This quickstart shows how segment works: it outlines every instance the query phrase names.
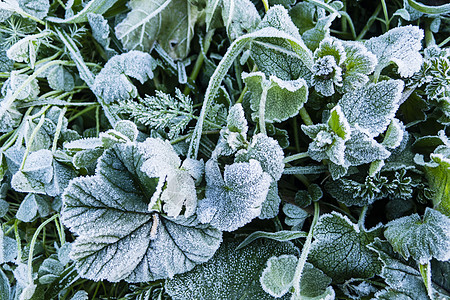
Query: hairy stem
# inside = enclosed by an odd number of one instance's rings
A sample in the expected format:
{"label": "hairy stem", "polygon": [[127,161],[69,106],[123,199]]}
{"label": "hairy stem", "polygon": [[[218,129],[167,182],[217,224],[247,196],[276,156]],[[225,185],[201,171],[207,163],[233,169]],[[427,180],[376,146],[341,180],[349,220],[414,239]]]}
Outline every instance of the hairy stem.
{"label": "hairy stem", "polygon": [[308,156],[310,155],[306,152],[302,152],[289,156],[285,157],[283,161],[285,163],[291,162],[297,160],[304,158],[310,157]]}
{"label": "hairy stem", "polygon": [[265,109],[267,97],[268,88],[264,87],[266,88],[263,88],[259,105],[259,122],[260,132],[266,135],[267,135],[266,127],[265,122]]}

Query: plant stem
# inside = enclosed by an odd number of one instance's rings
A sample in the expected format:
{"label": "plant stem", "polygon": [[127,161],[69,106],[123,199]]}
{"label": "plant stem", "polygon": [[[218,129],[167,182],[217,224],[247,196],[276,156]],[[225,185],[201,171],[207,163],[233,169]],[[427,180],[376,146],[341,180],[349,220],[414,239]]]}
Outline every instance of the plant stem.
{"label": "plant stem", "polygon": [[385,0],[381,0],[381,2],[383,10],[385,20],[386,32],[389,31],[390,26],[390,22],[388,14],[387,7]]}
{"label": "plant stem", "polygon": [[356,40],[359,41],[363,38],[370,28],[377,17],[381,10],[382,6],[383,5],[379,4],[372,15],[369,19],[364,27],[358,36],[357,36]]}
{"label": "plant stem", "polygon": [[[193,82],[196,80],[203,64],[206,55],[208,51],[211,44],[212,38],[214,34],[215,30],[213,29],[206,33],[202,48],[197,58],[193,69],[188,81]],[[183,91],[184,95],[188,95],[191,90],[187,85]]]}
{"label": "plant stem", "polygon": [[26,149],[20,168],[20,170],[23,170],[27,157],[30,151],[31,146],[35,137],[42,126],[45,120],[45,114],[42,114],[40,120],[34,129],[31,135],[30,136]]}
{"label": "plant stem", "polygon": [[432,294],[431,270],[431,266],[430,262],[425,263],[427,264],[419,264],[419,269],[425,286],[429,297],[431,298],[429,299],[433,299]]}
{"label": "plant stem", "polygon": [[268,0],[262,0],[264,7],[266,13],[269,9],[269,5]]}
{"label": "plant stem", "polygon": [[283,161],[285,163],[291,162],[296,160],[309,157],[309,154],[306,152],[302,152],[289,156],[285,157]]}
{"label": "plant stem", "polygon": [[57,213],[50,218],[45,221],[39,226],[34,234],[30,243],[29,255],[28,260],[28,279],[30,283],[33,282],[32,271],[32,264],[34,248],[36,243],[36,241],[40,232],[45,226],[46,225],[58,217]]}
{"label": "plant stem", "polygon": [[359,228],[364,228],[364,225],[366,214],[368,210],[368,206],[366,205],[367,206],[363,206],[363,207],[360,214],[358,221],[358,224]]}
{"label": "plant stem", "polygon": [[266,87],[264,87],[262,91],[262,92],[259,105],[259,122],[260,132],[266,135],[267,135],[266,127],[265,122],[265,109],[267,97],[268,88]]}
{"label": "plant stem", "polygon": [[65,113],[67,112],[67,106],[65,106],[61,111],[59,117],[58,116],[58,121],[55,132],[54,139],[53,138],[52,153],[54,153],[57,149],[57,144],[62,127]]}
{"label": "plant stem", "polygon": [[305,107],[302,107],[300,110],[300,116],[302,119],[305,125],[313,125],[312,119],[311,118]]}
{"label": "plant stem", "polygon": [[22,258],[22,252],[21,241],[18,229],[18,223],[20,222],[17,218],[14,223],[14,229],[15,237],[17,244],[18,250],[17,259],[17,263],[20,263]]}
{"label": "plant stem", "polygon": [[293,280],[293,286],[294,290],[293,295],[294,295],[300,298],[300,281],[307,258],[310,251],[313,235],[314,229],[318,221],[320,212],[319,202],[314,202],[314,215],[312,223],[307,237],[302,250],[301,255],[298,261]]}

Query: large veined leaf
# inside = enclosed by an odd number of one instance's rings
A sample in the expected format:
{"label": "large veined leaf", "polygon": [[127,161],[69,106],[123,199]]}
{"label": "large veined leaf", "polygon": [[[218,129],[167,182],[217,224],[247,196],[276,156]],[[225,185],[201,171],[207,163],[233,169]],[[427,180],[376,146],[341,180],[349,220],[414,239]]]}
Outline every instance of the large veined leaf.
{"label": "large veined leaf", "polygon": [[[236,251],[239,242],[224,242],[212,259],[206,263],[198,266],[191,271],[184,274],[176,275],[173,279],[167,280],[165,286],[167,293],[171,296],[173,300],[198,299],[212,299],[223,300],[238,299],[259,300],[274,299],[269,294],[265,293],[260,284],[259,279],[265,266],[267,260],[273,256],[279,256],[285,254],[297,254],[294,246],[290,243],[284,243],[268,240],[258,240],[243,248]],[[289,299],[287,296],[280,299]]]}
{"label": "large veined leaf", "polygon": [[347,279],[354,278],[369,278],[375,275],[379,272],[381,267],[376,254],[366,246],[375,240],[374,239],[382,234],[382,229],[377,227],[370,230],[366,230],[353,223],[345,216],[340,215],[339,213],[334,212],[330,214],[323,215],[319,220],[315,228],[314,233],[315,241],[313,242],[309,258],[311,263],[323,271],[334,280],[338,282],[342,282]]}
{"label": "large veined leaf", "polygon": [[267,196],[272,179],[268,174],[263,171],[259,162],[251,158],[249,162],[240,162],[225,166],[223,178],[218,164],[215,160],[210,160],[206,163],[205,170],[207,186],[206,189],[206,198],[199,201],[197,209],[197,214],[201,223],[209,223],[214,227],[223,231],[233,231],[246,224],[258,216],[261,212],[262,204]]}
{"label": "large veined leaf", "polygon": [[450,259],[450,218],[437,211],[430,208],[426,208],[423,218],[416,214],[394,220],[390,222],[386,225],[387,228],[384,233],[385,237],[391,244],[396,252],[399,252],[407,260],[410,256],[421,264],[427,264],[433,257],[441,261],[446,261]]}
{"label": "large veined leaf", "polygon": [[221,233],[207,225],[202,225],[193,217],[188,219],[182,216],[175,219],[166,217],[157,212],[149,212],[148,205],[151,197],[156,188],[157,179],[148,177],[141,169],[145,161],[145,150],[136,143],[118,144],[107,150],[100,159],[95,176],[74,179],[63,194],[64,206],[62,213],[62,218],[65,225],[78,235],[72,247],[71,257],[76,260],[76,266],[80,275],[86,278],[97,280],[119,281],[123,279],[130,282],[140,282],[172,277],[176,274],[191,270],[196,264],[208,261],[218,248],[221,242]]}
{"label": "large veined leaf", "polygon": [[254,72],[247,74],[243,74],[242,77],[246,83],[252,95],[251,102],[251,109],[256,112],[253,116],[253,118],[257,117],[260,111],[261,99],[265,93],[265,106],[263,107],[265,112],[265,120],[268,122],[281,122],[298,114],[301,109],[308,98],[308,88],[305,80],[301,79],[284,81],[274,76],[270,76],[268,80],[263,72]]}
{"label": "large veined leaf", "polygon": [[[408,262],[404,260],[397,254],[394,251],[389,243],[376,238],[374,242],[369,245],[369,248],[375,251],[383,265],[379,275],[384,278],[388,286],[385,290],[381,291],[375,295],[379,299],[397,299],[401,300],[418,299],[429,299],[427,291],[420,273],[415,262]],[[432,281],[431,285],[433,288],[432,299],[448,299],[449,294],[444,294],[446,290],[437,284],[439,283]]]}
{"label": "large veined leaf", "polygon": [[399,102],[403,88],[403,82],[399,80],[389,80],[380,82],[376,84],[370,84],[352,92],[346,94],[340,99],[338,103],[341,107],[344,114],[350,124],[354,126],[357,124],[362,128],[367,130],[370,136],[376,137],[381,133],[385,131],[393,118],[399,106]]}
{"label": "large veined leaf", "polygon": [[149,79],[153,78],[153,71],[156,67],[156,63],[152,57],[147,53],[139,51],[130,51],[130,52],[114,56],[107,62],[102,70],[95,78],[94,84],[92,89],[97,95],[101,96],[106,103],[122,100],[127,100],[137,96],[137,89],[127,76],[128,76],[138,79],[142,84]]}
{"label": "large veined leaf", "polygon": [[388,65],[392,63],[396,64],[398,68],[398,73],[403,77],[411,77],[414,73],[419,71],[421,67],[423,59],[419,51],[422,47],[422,40],[424,35],[423,30],[419,29],[419,27],[410,25],[408,26],[394,28],[380,36],[369,39],[365,44],[368,50],[376,55],[378,60],[378,64],[375,69],[375,73],[379,73]]}
{"label": "large veined leaf", "polygon": [[126,49],[131,50],[151,51],[156,40],[170,56],[175,59],[182,59],[188,55],[190,43],[193,36],[193,29],[198,16],[198,10],[190,1],[178,0],[155,0],[151,1],[143,0],[132,0],[129,4],[131,10],[123,21],[116,26],[115,31],[117,36],[122,42]]}
{"label": "large veined leaf", "polygon": [[[312,52],[307,48],[298,32],[298,30],[290,18],[286,9],[279,5],[275,5],[268,11],[258,27],[258,29],[267,28],[274,28],[286,34],[296,41],[298,45],[275,36],[268,38],[260,38],[252,42],[251,49],[251,55],[256,64],[261,71],[268,75],[273,75],[284,80],[296,80],[301,77],[307,78],[306,75],[312,67],[313,61]],[[298,51],[300,47],[302,51]]]}

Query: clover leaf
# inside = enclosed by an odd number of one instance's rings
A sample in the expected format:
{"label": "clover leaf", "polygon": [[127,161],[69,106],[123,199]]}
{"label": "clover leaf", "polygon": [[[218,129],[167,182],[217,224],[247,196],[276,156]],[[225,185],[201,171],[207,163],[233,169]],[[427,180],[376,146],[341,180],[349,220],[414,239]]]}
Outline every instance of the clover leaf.
{"label": "clover leaf", "polygon": [[149,54],[139,51],[130,51],[130,52],[114,56],[106,63],[104,67],[96,77],[94,82],[93,91],[104,99],[106,103],[122,100],[127,100],[137,96],[137,89],[127,76],[133,77],[141,82],[142,84],[149,79],[153,78],[153,71],[157,64]]}
{"label": "clover leaf", "polygon": [[142,169],[148,148],[138,143],[115,144],[101,156],[94,176],[73,179],[63,195],[64,207],[61,213],[64,224],[78,236],[72,246],[71,256],[75,261],[79,274],[85,278],[96,280],[118,281],[123,279],[130,282],[140,282],[172,277],[176,274],[185,272],[193,268],[196,264],[205,262],[210,259],[221,243],[221,233],[207,225],[202,225],[194,218],[185,218],[181,216],[175,219],[166,217],[156,212],[150,212],[147,207],[156,187],[158,179],[150,178]]}
{"label": "clover leaf", "polygon": [[268,122],[282,122],[298,114],[303,105],[307,101],[308,95],[308,90],[306,82],[302,79],[292,80],[289,81],[280,79],[275,76],[270,76],[268,80],[263,72],[254,72],[249,74],[245,73],[241,76],[246,83],[252,96],[251,101],[250,101],[252,110],[256,112],[252,116],[253,118],[257,117],[261,107],[261,99],[262,95],[266,96],[264,109],[265,115],[265,120]]}
{"label": "clover leaf", "polygon": [[396,64],[398,68],[398,73],[403,77],[410,77],[415,73],[419,71],[421,67],[423,59],[419,51],[423,47],[421,42],[424,36],[423,30],[416,26],[409,25],[406,26],[394,28],[380,36],[369,39],[365,44],[368,50],[376,55],[378,60],[378,64],[375,69],[375,74],[379,74],[385,67],[392,63]]}
{"label": "clover leaf", "polygon": [[262,170],[260,163],[254,159],[250,159],[249,162],[239,162],[225,166],[223,179],[218,163],[210,159],[206,164],[205,168],[206,184],[206,197],[198,202],[197,213],[199,220],[203,223],[208,223],[219,230],[226,231],[233,231],[243,226],[261,214],[261,206],[267,196],[272,178]]}
{"label": "clover leaf", "polygon": [[[231,241],[224,241],[219,249],[211,260],[203,264],[198,266],[191,271],[183,274],[177,275],[172,279],[166,280],[165,286],[167,293],[171,296],[173,300],[196,299],[215,299],[219,300],[238,299],[259,299],[264,300],[273,298],[263,290],[260,284],[259,279],[267,260],[273,256],[280,256],[286,254],[296,254],[296,249],[290,242],[278,242],[264,239],[260,239],[241,249],[235,250],[239,242]],[[287,296],[281,299],[288,299]]]}
{"label": "clover leaf", "polygon": [[391,244],[396,252],[399,252],[407,260],[410,256],[421,264],[427,264],[433,257],[441,261],[446,261],[450,259],[450,218],[435,210],[430,208],[426,208],[423,218],[416,214],[394,220],[390,222],[386,225],[387,228],[384,233],[385,237]]}
{"label": "clover leaf", "polygon": [[380,263],[378,262],[376,253],[366,247],[377,237],[381,235],[381,228],[377,227],[367,230],[351,222],[347,217],[335,212],[321,216],[314,230],[314,234],[315,240],[312,245],[309,258],[311,263],[333,279],[339,283],[351,278],[370,278],[377,274],[381,268]]}

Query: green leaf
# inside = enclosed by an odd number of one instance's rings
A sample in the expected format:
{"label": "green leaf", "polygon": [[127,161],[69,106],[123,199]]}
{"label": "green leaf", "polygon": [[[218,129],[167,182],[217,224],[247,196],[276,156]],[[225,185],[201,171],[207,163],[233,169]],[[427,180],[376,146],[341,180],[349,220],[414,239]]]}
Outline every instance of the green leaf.
{"label": "green leaf", "polygon": [[350,130],[351,132],[350,126],[340,106],[338,105],[337,105],[331,110],[330,115],[327,124],[332,131],[338,136],[345,141],[349,139],[350,137]]}
{"label": "green leaf", "polygon": [[254,31],[261,21],[261,18],[254,4],[249,0],[227,0],[221,1],[222,11],[222,19],[227,31],[228,37],[232,41],[246,33]]}
{"label": "green leaf", "polygon": [[307,237],[307,233],[302,231],[292,231],[284,230],[282,231],[272,232],[256,231],[251,234],[236,247],[236,250],[239,250],[245,247],[253,242],[258,239],[263,238],[269,239],[281,242],[291,241],[292,240],[300,238],[305,238]]}
{"label": "green leaf", "polygon": [[351,278],[370,278],[377,274],[381,268],[376,253],[366,247],[376,238],[381,235],[382,229],[379,227],[367,230],[351,222],[347,217],[335,212],[321,216],[315,228],[314,233],[315,240],[312,245],[309,258],[311,263],[337,282],[341,282]]}
{"label": "green leaf", "polygon": [[318,48],[321,41],[325,39],[330,36],[330,28],[334,20],[338,17],[338,13],[331,13],[330,15],[319,18],[315,24],[313,28],[307,30],[302,34],[302,38],[309,49],[314,50]]}
{"label": "green leaf", "polygon": [[49,284],[54,282],[55,281],[60,277],[64,270],[64,266],[58,259],[58,255],[54,254],[49,257],[45,259],[39,267],[38,273],[39,279],[39,283],[42,284]]}
{"label": "green leaf", "polygon": [[270,76],[267,81],[265,74],[261,72],[253,72],[255,73],[243,74],[242,77],[247,85],[249,90],[252,94],[251,103],[251,109],[256,112],[252,116],[254,118],[258,116],[260,103],[263,92],[267,91],[265,107],[265,118],[266,122],[281,122],[297,115],[308,98],[308,88],[306,82],[300,78],[296,80],[285,81],[280,79],[275,76]]}
{"label": "green leaf", "polygon": [[346,58],[343,64],[343,71],[342,75],[343,79],[342,84],[342,88],[338,88],[346,93],[355,90],[364,86],[369,80],[368,75],[374,71],[377,64],[377,59],[375,55],[367,50],[367,48],[361,42],[345,41],[341,44],[343,44],[346,56]]}
{"label": "green leaf", "polygon": [[303,209],[296,205],[289,203],[287,203],[283,205],[283,211],[286,216],[285,221],[286,225],[291,226],[292,226],[292,230],[300,230],[303,226],[304,222],[309,216],[309,214]]}
{"label": "green leaf", "polygon": [[291,20],[286,9],[283,6],[275,5],[268,11],[258,27],[258,29],[269,28],[274,28],[293,39],[295,43],[275,35],[265,38],[260,38],[252,42],[251,49],[251,55],[259,70],[268,75],[273,75],[284,80],[295,80],[307,74],[312,67],[313,61],[311,52],[306,46],[302,40],[297,28]]}
{"label": "green leaf", "polygon": [[170,56],[175,59],[182,59],[186,57],[189,52],[190,42],[193,36],[193,29],[199,13],[196,7],[188,1],[180,0],[159,0],[155,1],[137,0],[133,0],[128,3],[131,10],[125,19],[115,27],[116,36],[121,40],[125,48],[129,50],[139,50],[147,52],[151,51],[156,40]]}
{"label": "green leaf", "polygon": [[287,293],[292,286],[294,276],[298,260],[297,256],[291,255],[284,255],[277,257],[271,257],[267,262],[267,267],[263,271],[260,280],[263,289],[272,296],[277,298],[281,297]]}
{"label": "green leaf", "polygon": [[419,156],[415,156],[415,161],[421,165],[423,165],[425,169],[425,174],[430,188],[434,193],[432,197],[433,203],[433,208],[441,212],[447,216],[450,216],[450,159],[447,155],[439,153],[439,149],[445,149],[446,146],[439,146],[430,156],[431,160],[429,163],[425,163],[422,158],[422,162],[418,161]]}
{"label": "green leaf", "polygon": [[208,223],[219,230],[226,231],[233,231],[243,226],[261,214],[261,206],[267,196],[271,180],[270,176],[262,170],[260,163],[253,159],[248,162],[240,162],[225,166],[223,179],[218,163],[210,159],[206,164],[205,168],[207,188],[206,189],[206,198],[199,201],[197,211],[197,216],[202,223]]}
{"label": "green leaf", "polygon": [[265,200],[262,204],[261,212],[258,218],[263,219],[269,219],[273,218],[277,216],[279,212],[279,207],[282,200],[281,199],[278,192],[278,183],[274,181],[272,181],[270,185],[269,190],[267,196]]}
{"label": "green leaf", "polygon": [[136,97],[138,94],[136,88],[127,76],[137,79],[142,84],[149,79],[153,78],[153,71],[156,67],[156,63],[152,57],[147,53],[139,51],[130,51],[130,52],[114,56],[106,63],[104,67],[96,77],[92,89],[98,96],[102,97],[105,102],[109,103],[121,100],[127,100]]}
{"label": "green leaf", "polygon": [[48,83],[51,88],[55,90],[70,91],[72,91],[74,87],[74,79],[71,73],[67,71],[64,67],[60,65],[56,65],[49,70],[46,77],[47,77]]}
{"label": "green leaf", "polygon": [[70,24],[75,23],[79,23],[88,22],[88,13],[93,13],[101,15],[103,14],[119,0],[91,0],[86,4],[82,10],[75,15],[70,17],[66,19],[63,19],[55,17],[48,17],[47,20],[54,23],[68,23]]}
{"label": "green leaf", "polygon": [[382,143],[381,144],[387,148],[393,149],[399,147],[403,139],[405,131],[405,126],[398,119],[394,118],[389,125]]}
{"label": "green leaf", "polygon": [[265,266],[266,262],[270,257],[296,253],[295,247],[289,243],[282,243],[269,240],[259,240],[240,250],[236,250],[237,242],[224,242],[211,260],[204,264],[198,266],[188,273],[177,275],[173,279],[167,280],[165,286],[167,293],[171,296],[173,300],[198,299],[215,299],[219,300],[240,299],[259,299],[264,300],[273,298],[264,292],[259,282],[259,278]]}
{"label": "green leaf", "polygon": [[2,88],[2,94],[7,98],[13,94],[17,93],[16,99],[21,100],[26,100],[24,101],[35,99],[38,95],[40,90],[37,79],[32,79],[27,85],[26,83],[30,78],[30,76],[25,74],[20,74],[14,70],[8,79],[4,84]]}
{"label": "green leaf", "polygon": [[385,230],[384,235],[389,242],[393,247],[395,251],[399,253],[407,260],[410,256],[421,264],[426,264],[433,258],[442,261],[446,261],[450,259],[450,218],[437,211],[430,208],[426,208],[424,216],[422,218],[417,214],[412,215],[394,220],[390,222],[386,225],[387,229]]}
{"label": "green leaf", "polygon": [[352,92],[345,94],[338,102],[350,125],[354,126],[357,124],[362,128],[368,131],[369,136],[375,137],[384,132],[394,117],[399,106],[399,102],[403,88],[403,82],[399,80],[389,80],[374,84],[370,84]]}
{"label": "green leaf", "polygon": [[423,58],[419,52],[422,48],[422,44],[421,42],[424,36],[423,30],[416,26],[406,26],[394,28],[380,36],[369,39],[365,44],[368,50],[376,55],[378,60],[378,64],[375,69],[375,74],[380,74],[385,67],[392,63],[396,64],[398,68],[398,73],[403,77],[410,77],[415,73],[419,71],[422,65]]}
{"label": "green leaf", "polygon": [[107,150],[100,159],[95,176],[74,179],[63,194],[64,206],[61,214],[64,224],[78,235],[72,247],[71,257],[76,260],[76,266],[80,275],[88,279],[97,280],[105,279],[114,283],[123,279],[129,282],[141,282],[170,277],[192,269],[196,264],[208,261],[220,245],[221,239],[221,232],[200,224],[193,218],[187,219],[181,216],[175,219],[165,217],[156,212],[149,212],[147,203],[155,190],[157,180],[148,177],[141,169],[149,150],[145,145],[128,143],[129,144],[118,144]]}

